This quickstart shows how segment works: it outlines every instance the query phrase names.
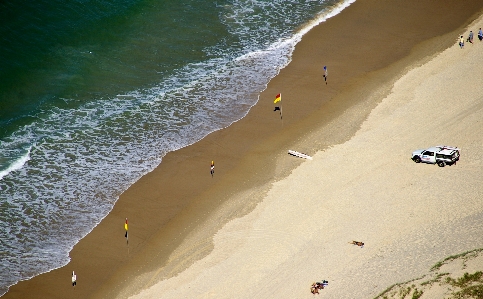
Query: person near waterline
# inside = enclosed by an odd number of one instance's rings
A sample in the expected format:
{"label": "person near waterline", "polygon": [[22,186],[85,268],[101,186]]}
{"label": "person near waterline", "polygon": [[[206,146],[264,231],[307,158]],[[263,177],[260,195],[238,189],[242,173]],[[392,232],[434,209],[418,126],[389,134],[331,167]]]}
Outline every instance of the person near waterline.
{"label": "person near waterline", "polygon": [[72,281],[72,286],[75,287],[76,285],[76,275],[74,271],[72,273],[72,279],[71,277]]}
{"label": "person near waterline", "polygon": [[213,178],[214,170],[214,161],[211,161],[210,172],[210,173]]}

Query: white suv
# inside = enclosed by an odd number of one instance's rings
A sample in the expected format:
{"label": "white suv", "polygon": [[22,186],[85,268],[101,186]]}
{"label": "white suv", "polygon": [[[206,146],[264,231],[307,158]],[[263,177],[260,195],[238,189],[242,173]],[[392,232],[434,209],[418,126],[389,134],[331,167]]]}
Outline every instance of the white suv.
{"label": "white suv", "polygon": [[426,149],[417,150],[412,153],[412,160],[417,163],[422,162],[432,164],[438,164],[438,166],[443,167],[446,165],[451,165],[455,164],[459,160],[460,154],[460,149],[456,147],[444,146],[437,146]]}

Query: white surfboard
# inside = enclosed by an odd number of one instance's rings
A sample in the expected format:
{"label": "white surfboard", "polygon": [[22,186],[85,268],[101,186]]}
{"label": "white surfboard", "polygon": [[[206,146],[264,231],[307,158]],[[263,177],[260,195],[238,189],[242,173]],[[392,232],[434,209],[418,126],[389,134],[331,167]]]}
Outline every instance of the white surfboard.
{"label": "white surfboard", "polygon": [[288,150],[288,153],[291,155],[302,158],[312,160],[312,157],[303,153],[298,152],[293,150]]}

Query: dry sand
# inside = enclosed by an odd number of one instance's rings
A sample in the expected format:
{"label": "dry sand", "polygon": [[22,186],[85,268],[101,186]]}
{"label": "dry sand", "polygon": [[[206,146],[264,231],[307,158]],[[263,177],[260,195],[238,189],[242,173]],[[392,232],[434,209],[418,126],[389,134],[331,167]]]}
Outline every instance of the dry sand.
{"label": "dry sand", "polygon": [[443,298],[480,298],[483,287],[482,269],[483,259],[482,248],[450,256],[437,263],[423,275],[406,282],[393,285],[379,295],[376,299],[400,299],[405,297],[422,299]]}
{"label": "dry sand", "polygon": [[[313,281],[329,279],[329,287],[320,291],[323,298],[372,298],[392,284],[410,279],[422,274],[439,260],[449,255],[483,246],[483,183],[482,137],[483,133],[483,43],[476,41],[462,50],[456,44],[420,67],[412,69],[395,83],[390,93],[371,113],[355,136],[348,141],[315,154],[312,161],[307,161],[298,167],[286,178],[275,183],[254,211],[241,218],[230,221],[214,237],[214,251],[175,277],[160,282],[132,298],[312,298],[308,288]],[[462,147],[462,159],[455,165],[442,168],[434,165],[416,164],[409,159],[412,150],[439,144],[454,145]],[[353,239],[366,242],[364,249],[347,243]],[[462,34],[483,26],[481,18]],[[326,125],[336,130],[332,122]],[[288,156],[279,159],[295,159]]]}
{"label": "dry sand", "polygon": [[[309,286],[313,281],[325,279],[331,282],[321,296],[332,298],[364,298],[374,296],[393,283],[413,278],[439,260],[451,254],[483,246],[480,195],[482,117],[482,73],[478,67],[482,62],[483,43],[468,44],[463,51],[456,46],[456,37],[483,11],[481,0],[468,0],[463,3],[447,0],[358,0],[340,14],[310,31],[297,46],[291,63],[274,78],[246,117],[228,128],[211,134],[196,144],[168,154],[158,168],[142,178],[122,195],[111,213],[88,235],[75,246],[68,265],[13,286],[4,298],[126,298],[139,293],[138,298],[310,298]],[[454,167],[414,164],[410,159],[411,150],[439,144],[456,145],[463,149],[461,161]],[[281,91],[283,95],[284,122],[282,127],[273,106],[274,96]],[[312,154],[315,160],[306,162],[286,155],[289,148]],[[329,65],[329,85],[322,84],[322,65]],[[124,217],[130,220],[128,247],[124,238]],[[74,291],[70,283],[71,270],[76,270],[78,283]],[[216,169],[214,179],[209,174],[209,162],[215,159]],[[347,244],[353,240],[365,241],[364,249]],[[472,24],[473,32],[482,25]],[[433,55],[451,47],[438,56]]]}

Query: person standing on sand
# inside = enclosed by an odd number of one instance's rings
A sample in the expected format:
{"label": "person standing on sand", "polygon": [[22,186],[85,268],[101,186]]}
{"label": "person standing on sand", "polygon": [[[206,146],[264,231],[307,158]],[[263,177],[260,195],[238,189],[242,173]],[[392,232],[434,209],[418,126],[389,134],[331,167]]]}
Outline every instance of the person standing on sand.
{"label": "person standing on sand", "polygon": [[76,285],[76,275],[73,270],[72,275],[72,286],[75,287]]}
{"label": "person standing on sand", "polygon": [[324,68],[324,74],[323,76],[326,84],[327,84],[327,80],[328,74],[327,66],[324,66],[323,70]]}
{"label": "person standing on sand", "polygon": [[210,173],[213,178],[214,170],[214,161],[211,161],[210,172]]}
{"label": "person standing on sand", "polygon": [[125,230],[125,237],[128,243],[128,220],[126,217],[124,226]]}
{"label": "person standing on sand", "polygon": [[459,45],[462,50],[464,47],[464,40],[463,35],[460,36]]}
{"label": "person standing on sand", "polygon": [[481,42],[483,39],[483,32],[481,28],[479,28],[478,37],[479,41]]}

